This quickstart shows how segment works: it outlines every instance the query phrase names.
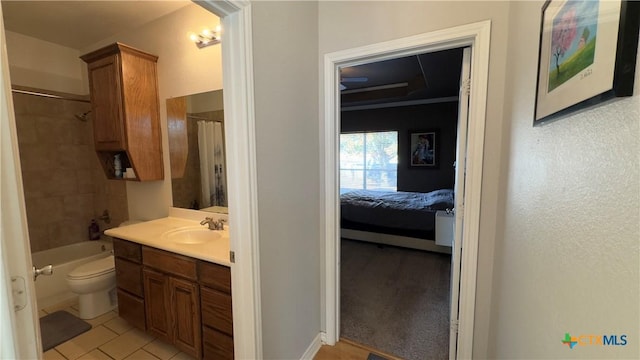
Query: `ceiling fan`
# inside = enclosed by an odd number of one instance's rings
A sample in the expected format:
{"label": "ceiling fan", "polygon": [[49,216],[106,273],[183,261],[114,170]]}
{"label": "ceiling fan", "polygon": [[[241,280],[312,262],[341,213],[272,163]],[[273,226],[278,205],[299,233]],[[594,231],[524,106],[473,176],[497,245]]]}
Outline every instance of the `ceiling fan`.
{"label": "ceiling fan", "polygon": [[369,78],[365,77],[343,77],[345,78],[341,78],[340,82],[340,86],[339,86],[341,91],[347,89],[347,86],[343,84],[346,83],[360,83],[367,82]]}

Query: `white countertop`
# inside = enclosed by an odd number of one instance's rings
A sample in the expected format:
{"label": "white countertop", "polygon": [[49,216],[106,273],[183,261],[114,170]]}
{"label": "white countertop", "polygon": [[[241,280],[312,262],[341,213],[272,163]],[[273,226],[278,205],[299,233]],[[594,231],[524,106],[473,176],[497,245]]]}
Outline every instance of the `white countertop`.
{"label": "white countertop", "polygon": [[173,242],[163,239],[163,234],[172,230],[188,227],[196,227],[201,226],[198,221],[175,217],[168,217],[121,227],[109,229],[104,232],[106,235],[125,240],[191,257],[226,266],[230,266],[229,255],[230,257],[230,246],[228,230],[222,231],[218,231],[223,237],[196,244],[186,244]]}

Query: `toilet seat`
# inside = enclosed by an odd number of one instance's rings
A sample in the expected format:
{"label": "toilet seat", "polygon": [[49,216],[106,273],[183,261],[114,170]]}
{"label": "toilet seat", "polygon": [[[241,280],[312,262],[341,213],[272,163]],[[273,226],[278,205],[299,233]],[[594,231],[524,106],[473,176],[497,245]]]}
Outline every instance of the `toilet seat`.
{"label": "toilet seat", "polygon": [[115,271],[115,264],[114,257],[111,255],[104,258],[87,263],[79,266],[69,273],[67,277],[70,279],[88,279],[104,275]]}

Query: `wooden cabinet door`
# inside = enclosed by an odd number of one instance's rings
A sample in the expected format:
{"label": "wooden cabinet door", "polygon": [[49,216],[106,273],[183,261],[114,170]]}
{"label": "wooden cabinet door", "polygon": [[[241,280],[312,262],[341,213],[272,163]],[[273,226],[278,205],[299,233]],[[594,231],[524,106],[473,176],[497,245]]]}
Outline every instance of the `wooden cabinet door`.
{"label": "wooden cabinet door", "polygon": [[89,65],[89,75],[94,133],[95,150],[117,151],[126,149],[126,140],[124,131],[122,98],[119,57],[115,54],[96,61]]}
{"label": "wooden cabinet door", "polygon": [[171,277],[169,280],[171,291],[173,327],[174,331],[173,338],[173,342],[175,346],[184,352],[198,359],[202,357],[201,328],[200,299],[199,287],[196,283]]}
{"label": "wooden cabinet door", "polygon": [[189,144],[187,132],[188,127],[187,118],[187,97],[178,97],[166,99],[167,119],[168,124],[167,128],[169,141],[169,150],[171,173],[172,179],[180,179],[184,177],[187,166],[187,162],[189,151]]}
{"label": "wooden cabinet door", "polygon": [[171,320],[171,302],[169,278],[164,274],[145,268],[143,271],[143,277],[145,297],[146,323],[148,332],[157,337],[167,342],[172,343],[173,334]]}

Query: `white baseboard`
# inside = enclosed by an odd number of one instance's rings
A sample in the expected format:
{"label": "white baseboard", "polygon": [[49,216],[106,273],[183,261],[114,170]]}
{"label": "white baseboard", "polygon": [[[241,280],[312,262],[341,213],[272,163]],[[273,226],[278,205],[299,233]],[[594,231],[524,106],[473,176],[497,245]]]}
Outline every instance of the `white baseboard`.
{"label": "white baseboard", "polygon": [[324,331],[320,333],[321,339],[321,343],[322,345],[326,345],[327,343],[327,336],[326,331],[325,333]]}
{"label": "white baseboard", "polygon": [[304,353],[301,358],[301,360],[312,360],[318,352],[319,350],[322,345],[322,333],[318,333],[316,337],[313,340]]}
{"label": "white baseboard", "polygon": [[415,249],[442,253],[451,254],[451,247],[436,245],[434,240],[428,240],[395,235],[378,233],[349,229],[341,228],[341,237],[348,239],[364,241],[376,243],[403,247]]}

